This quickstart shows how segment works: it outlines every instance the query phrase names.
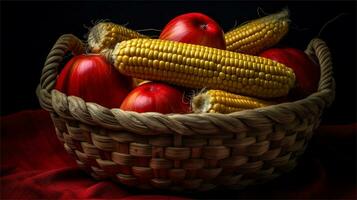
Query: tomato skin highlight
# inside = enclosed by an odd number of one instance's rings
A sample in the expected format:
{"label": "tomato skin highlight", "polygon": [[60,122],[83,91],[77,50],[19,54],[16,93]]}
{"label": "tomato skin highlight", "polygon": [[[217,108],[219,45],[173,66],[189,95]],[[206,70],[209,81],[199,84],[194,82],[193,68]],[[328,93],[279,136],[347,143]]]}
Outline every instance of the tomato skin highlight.
{"label": "tomato skin highlight", "polygon": [[108,108],[119,108],[126,95],[132,90],[132,79],[119,73],[104,57],[98,54],[89,54],[87,55],[84,54],[75,56],[67,62],[65,66],[59,75],[56,82],[55,88],[71,97],[71,95],[80,97],[87,102],[94,102],[99,104]]}
{"label": "tomato skin highlight", "polygon": [[164,28],[160,35],[160,39],[176,41],[180,42],[200,45],[207,46],[220,49],[226,49],[226,45],[223,31],[219,24],[209,17],[201,13],[189,13],[177,16],[168,23]]}
{"label": "tomato skin highlight", "polygon": [[149,82],[141,85],[132,90],[124,100],[120,108],[120,109],[128,111],[135,111],[140,113],[145,112],[158,112],[163,114],[176,113],[186,113],[190,112],[190,103],[185,101],[183,92],[178,89],[174,87],[164,83],[153,82]]}

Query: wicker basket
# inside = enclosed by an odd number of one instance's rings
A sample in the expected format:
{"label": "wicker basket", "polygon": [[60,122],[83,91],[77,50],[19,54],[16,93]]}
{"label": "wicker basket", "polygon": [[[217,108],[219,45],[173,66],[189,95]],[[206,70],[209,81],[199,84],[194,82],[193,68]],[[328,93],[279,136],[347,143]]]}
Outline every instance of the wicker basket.
{"label": "wicker basket", "polygon": [[306,53],[321,66],[321,78],[317,92],[302,100],[251,110],[242,111],[229,114],[174,114],[166,115],[158,113],[139,113],[106,108],[94,103],[86,102],[82,99],[74,96],[67,96],[53,88],[57,77],[59,67],[67,51],[77,54],[84,53],[84,45],[78,38],[72,35],[63,35],[58,40],[50,52],[44,66],[40,83],[37,89],[37,94],[41,106],[49,112],[52,118],[58,138],[64,144],[64,148],[76,159],[78,165],[97,179],[104,179],[109,178],[126,185],[147,189],[200,190],[209,190],[219,186],[231,188],[241,188],[248,185],[262,183],[277,177],[295,167],[298,156],[303,153],[314,130],[319,124],[323,110],[334,101],[335,87],[334,80],[332,76],[332,64],[329,50],[324,42],[319,39],[313,39],[307,47]]}

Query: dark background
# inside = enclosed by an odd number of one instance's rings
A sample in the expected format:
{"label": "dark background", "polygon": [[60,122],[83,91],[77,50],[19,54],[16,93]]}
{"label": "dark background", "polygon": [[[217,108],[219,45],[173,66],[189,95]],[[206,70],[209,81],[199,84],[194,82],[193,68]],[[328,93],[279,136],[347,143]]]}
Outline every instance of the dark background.
{"label": "dark background", "polygon": [[[162,29],[169,20],[178,15],[188,12],[201,12],[210,16],[218,22],[226,32],[235,26],[251,19],[258,18],[257,7],[261,8],[267,13],[273,13],[287,7],[291,12],[292,25],[289,32],[282,42],[283,45],[304,49],[312,38],[317,36],[321,28],[330,20],[339,15],[337,19],[326,27],[319,37],[326,41],[331,50],[334,64],[334,70],[337,86],[335,104],[324,114],[323,123],[335,124],[356,122],[356,1],[330,1],[326,2],[320,1],[286,2],[252,1],[210,1],[206,2],[200,1],[196,2],[174,1],[167,2],[145,1],[123,2],[1,2],[1,115],[5,115],[22,110],[40,108],[35,93],[35,88],[39,82],[41,69],[48,52],[59,36],[66,33],[72,33],[83,39],[89,30],[85,27],[92,26],[97,20],[106,19],[119,24],[125,24],[129,28],[137,30],[150,28]],[[159,31],[142,32],[151,35],[159,35]],[[265,15],[260,11],[261,16]]]}

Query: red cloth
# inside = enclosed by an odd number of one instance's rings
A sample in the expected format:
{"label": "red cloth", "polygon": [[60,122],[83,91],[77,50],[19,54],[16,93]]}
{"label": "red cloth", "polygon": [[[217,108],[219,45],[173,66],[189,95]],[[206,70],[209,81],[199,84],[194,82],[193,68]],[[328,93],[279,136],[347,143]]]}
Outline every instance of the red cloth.
{"label": "red cloth", "polygon": [[[322,162],[312,156],[308,156],[289,174],[275,180],[268,184],[249,188],[241,191],[216,191],[203,193],[185,194],[177,194],[142,191],[125,187],[109,181],[96,181],[79,169],[58,140],[54,132],[54,128],[48,113],[42,110],[25,111],[9,115],[1,118],[1,163],[0,167],[1,173],[1,199],[20,199],[94,199],[120,198],[127,199],[163,199],[220,198],[299,198],[356,198],[356,186],[354,181],[338,174],[330,174],[330,169],[326,168]],[[356,125],[345,127],[346,135],[354,137]],[[334,130],[341,130],[328,127],[324,132],[330,133]],[[316,135],[324,135],[320,132]]]}

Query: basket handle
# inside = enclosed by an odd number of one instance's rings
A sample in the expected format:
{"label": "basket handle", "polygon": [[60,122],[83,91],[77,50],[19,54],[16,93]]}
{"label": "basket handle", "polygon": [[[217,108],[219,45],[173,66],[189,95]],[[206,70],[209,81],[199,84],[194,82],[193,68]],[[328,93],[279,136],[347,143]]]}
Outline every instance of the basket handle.
{"label": "basket handle", "polygon": [[318,38],[313,38],[308,45],[307,49],[305,51],[310,57],[318,62],[320,66],[321,70],[321,75],[319,84],[318,91],[322,91],[324,90],[334,88],[333,69],[333,65],[330,51],[328,47],[324,41]]}
{"label": "basket handle", "polygon": [[43,68],[42,71],[40,82],[41,89],[45,89],[49,92],[52,88],[53,89],[58,73],[58,68],[62,62],[63,58],[68,51],[70,51],[75,55],[80,54],[84,52],[84,44],[75,36],[71,34],[66,34],[61,36],[60,36],[50,51],[47,57]]}
{"label": "basket handle", "polygon": [[48,110],[52,110],[51,100],[51,96],[50,92],[54,87],[57,77],[58,73],[58,69],[62,62],[65,55],[70,50],[72,54],[77,55],[85,52],[85,46],[81,40],[75,36],[71,34],[65,34],[60,36],[50,51],[46,59],[42,72],[39,85],[37,88],[36,93],[39,99],[41,105],[44,109]]}

